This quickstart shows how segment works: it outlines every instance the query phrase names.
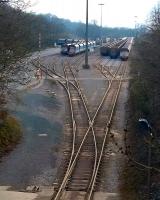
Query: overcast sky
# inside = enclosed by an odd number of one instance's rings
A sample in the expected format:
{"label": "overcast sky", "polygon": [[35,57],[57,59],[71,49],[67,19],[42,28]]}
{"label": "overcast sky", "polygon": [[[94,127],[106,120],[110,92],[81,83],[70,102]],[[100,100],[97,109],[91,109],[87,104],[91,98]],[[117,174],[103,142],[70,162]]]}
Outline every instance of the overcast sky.
{"label": "overcast sky", "polygon": [[[106,5],[104,5],[102,10],[103,16],[103,26],[116,27],[132,27],[132,29],[135,25],[135,21],[140,24],[145,22],[150,13],[150,12],[155,5],[157,5],[158,1],[159,0],[88,0],[89,2],[89,22],[90,22],[95,19],[100,26],[100,17],[101,9],[100,11],[100,6],[98,6],[99,3],[103,3]],[[31,0],[32,4],[32,6],[30,10],[37,13],[50,13],[55,15],[58,17],[62,18],[69,19],[72,21],[80,21],[85,22],[85,14],[86,0]]]}

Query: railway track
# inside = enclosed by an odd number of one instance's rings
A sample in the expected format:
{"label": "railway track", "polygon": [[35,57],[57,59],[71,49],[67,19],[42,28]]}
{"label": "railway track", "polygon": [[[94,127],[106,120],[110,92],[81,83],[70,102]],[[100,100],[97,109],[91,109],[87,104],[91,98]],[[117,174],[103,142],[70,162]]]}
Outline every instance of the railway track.
{"label": "railway track", "polygon": [[[60,184],[57,185],[57,190],[52,197],[51,200],[66,199],[66,191],[83,191],[83,194],[81,194],[81,198],[87,200],[92,200],[94,193],[94,191],[98,190],[98,186],[101,181],[101,173],[103,169],[102,161],[105,160],[105,150],[107,147],[106,143],[108,138],[117,101],[118,97],[121,87],[123,78],[125,71],[125,67],[121,62],[114,74],[112,74],[111,78],[102,99],[97,108],[91,119],[84,96],[80,87],[80,85],[74,74],[74,73],[70,66],[64,66],[64,76],[57,74],[53,69],[52,73],[59,77],[64,81],[57,81],[65,88],[70,104],[71,124],[72,134],[70,146],[72,146],[71,150],[67,154],[67,158],[63,164],[66,166],[62,166],[65,170],[63,174],[59,180]],[[83,106],[84,110],[83,112],[78,110],[77,108]],[[114,81],[116,76],[120,77],[118,81]],[[79,114],[83,114],[80,118]],[[104,76],[104,70],[102,70]],[[81,100],[81,106],[79,104]],[[78,198],[74,196],[74,199]]]}
{"label": "railway track", "polygon": [[[72,124],[76,124],[77,123],[73,121],[79,121],[79,125],[77,129],[79,131],[75,131],[73,135],[72,144],[72,151],[66,173],[66,175],[71,172],[68,170],[70,169],[72,161],[77,152],[78,147],[81,143],[81,138],[83,138],[83,135],[86,131],[88,127],[90,121],[91,121],[87,107],[78,82],[70,66],[68,71],[66,66],[64,69],[65,78],[67,82],[67,87],[70,94],[69,93],[70,104],[73,111],[73,107],[76,108],[72,113]],[[93,155],[94,157],[96,153],[92,155],[95,150],[95,145],[94,147],[95,142],[94,131],[92,127],[89,134],[93,136],[94,137],[89,137],[84,146],[80,156],[79,163],[75,164],[79,167],[74,168],[77,170],[73,170],[72,175],[70,178],[64,178],[61,185],[59,190],[56,195],[53,196],[52,199],[58,199],[60,195],[63,195],[63,188],[67,189],[68,190],[77,190],[77,188],[82,191],[87,190],[88,184],[88,180],[92,179],[93,175],[94,167],[94,161]],[[77,113],[77,107],[80,107],[80,102],[79,104],[80,97],[83,104],[88,120],[84,119],[84,115],[83,111],[80,118],[79,111]],[[70,79],[72,75],[72,85],[71,83],[69,87],[69,81],[68,77],[70,77]],[[75,120],[73,116],[73,113],[77,116]],[[73,78],[74,80],[75,83],[73,83]],[[76,136],[75,138],[75,134],[76,132]],[[75,90],[76,87],[76,92]]]}
{"label": "railway track", "polygon": [[[73,171],[69,181],[68,182],[67,187],[66,185],[67,190],[77,190],[77,184],[79,189],[80,190],[82,191],[87,189],[88,185],[88,181],[92,175],[92,168],[93,164],[92,163],[94,159],[93,156],[95,155],[92,155],[95,150],[94,142],[94,138],[92,136],[93,130],[91,130],[89,135],[91,135],[85,142],[83,149],[81,152],[80,158],[76,164],[78,166]],[[79,125],[79,127],[77,127],[77,133],[76,137],[77,141],[75,141],[75,150],[74,152],[76,155],[77,151],[78,147],[79,147],[84,134],[85,133],[87,129],[89,124],[88,119],[89,121],[91,120],[89,114],[88,109],[87,111],[87,106],[85,106],[85,110],[88,114],[88,118],[87,120],[83,117],[85,116],[83,112],[82,114],[82,110],[80,107],[81,113],[81,115],[79,115],[79,109],[78,112],[75,108],[76,111],[78,113],[74,114],[77,116],[76,122],[77,121]],[[69,73],[73,75],[74,79],[76,79],[75,78],[71,69],[69,69]],[[75,95],[72,91],[71,94],[72,95],[73,95],[72,99],[75,100]],[[85,105],[85,100],[84,102],[82,97],[81,99]],[[80,105],[74,105],[74,106],[76,108]],[[85,177],[82,176],[85,174]],[[75,81],[76,83],[77,85],[77,81]],[[73,104],[77,104],[76,102]],[[89,172],[88,170],[89,168]]]}
{"label": "railway track", "polygon": [[[71,125],[70,129],[72,129],[72,140],[72,145],[71,143],[72,149],[69,158],[67,154],[67,160],[69,160],[69,164],[67,163],[65,164],[67,169],[64,173],[64,177],[66,176],[68,172],[75,154],[76,150],[80,143],[83,132],[85,133],[85,126],[87,126],[86,129],[88,128],[87,123],[89,126],[90,121],[91,121],[87,107],[84,99],[85,99],[81,92],[78,81],[77,81],[75,77],[74,76],[75,82],[74,84],[73,82],[73,78],[71,79],[72,81],[70,81],[67,74],[68,74],[67,67],[64,67],[64,73],[65,77],[62,76],[54,72],[55,71],[48,70],[43,66],[41,64],[41,69],[45,72],[47,73],[48,71],[55,75],[60,77],[63,80],[58,80],[59,83],[63,86],[66,91],[69,100],[69,104],[71,117]],[[90,152],[94,153],[93,152],[94,146],[94,142],[95,138],[93,137],[87,144],[82,153],[84,156],[82,154],[82,163],[85,158],[85,154],[88,150],[89,142],[92,149]],[[88,183],[84,183],[84,179],[80,175],[79,178],[73,176],[72,180],[78,178],[78,182],[83,182],[78,186],[82,188],[79,190],[86,190]],[[79,112],[74,108],[78,106],[80,106],[79,101],[81,97],[83,107],[85,108],[85,112],[82,113],[81,119],[79,119]],[[69,188],[73,190],[76,189],[76,182],[73,184],[71,186],[68,177],[65,182],[64,182],[61,187]],[[89,177],[92,177],[92,168],[91,171],[89,171],[87,180],[89,180]],[[77,125],[76,121],[82,121],[82,124],[79,125],[78,129],[77,129]],[[91,162],[92,162],[91,158],[89,161],[88,159],[84,161],[87,162],[85,161],[89,162],[89,167]],[[86,114],[88,119],[84,120],[84,114]],[[82,165],[80,168],[80,165],[78,170],[82,172]],[[95,130],[91,129],[92,134],[94,137],[94,131]],[[87,170],[84,166],[83,171]],[[70,67],[70,71],[73,75],[73,73]],[[56,199],[55,195],[52,199]],[[59,196],[59,193],[57,193],[57,196]],[[75,119],[75,115],[76,117],[78,119]],[[78,134],[77,130],[80,132]],[[88,167],[87,165],[87,169],[88,171]]]}
{"label": "railway track", "polygon": [[[114,108],[115,110],[116,103],[120,89],[121,85],[121,81],[120,79],[119,85],[116,91],[118,91],[117,92],[114,98],[112,98],[116,100],[113,103],[112,109],[111,109],[109,113],[110,117],[108,115],[108,124],[107,122],[104,129],[105,131],[103,141],[101,137],[100,141],[102,141],[98,144],[98,148],[97,145],[97,141],[100,140],[96,138],[96,150],[100,149],[99,150],[99,154],[96,160],[96,166],[93,171],[94,171],[94,173],[90,181],[89,188],[88,186],[88,190],[86,186],[82,190],[80,187],[81,183],[77,181],[80,179],[73,178],[74,176],[75,175],[71,176],[72,172],[74,175],[75,171],[76,171],[76,174],[81,174],[78,169],[83,169],[84,163],[79,161],[81,160],[77,158],[80,158],[82,154],[81,153],[83,148],[88,136],[90,135],[89,132],[91,128],[93,128],[94,121],[95,119],[98,115],[99,111],[102,106],[110,88],[114,79],[115,78],[113,78],[110,84],[110,85],[106,91],[104,96],[92,120],[91,122],[90,120],[90,124],[79,147],[72,163],[70,166],[70,168],[67,173],[68,173],[68,177],[72,177],[69,179],[70,183],[69,181],[70,185],[74,179],[74,182],[76,179],[76,186],[73,190],[73,188],[70,188],[71,191],[75,190],[78,191],[85,191],[85,197],[83,197],[91,200],[94,189],[96,181],[97,173],[98,173],[101,161],[102,161],[104,148],[106,141],[107,136],[109,132],[109,126],[111,123],[111,119],[113,118]],[[88,184],[88,178],[82,177],[82,180]],[[57,198],[52,198],[55,199],[60,199],[60,197],[58,195]],[[75,170],[76,166],[78,166],[80,167],[76,170]],[[62,191],[62,188],[59,190]],[[69,190],[69,188],[66,189]],[[80,162],[81,164],[78,163]]]}
{"label": "railway track", "polygon": [[[109,136],[111,125],[112,127],[112,122],[114,114],[115,108],[116,110],[116,105],[120,91],[124,74],[125,72],[126,66],[122,66],[121,77],[119,81],[120,82],[113,82],[113,86],[114,90],[111,90],[106,98],[103,108],[101,111],[102,113],[106,112],[105,119],[103,114],[99,113],[95,122],[94,129],[95,127],[95,133],[97,133],[99,134],[96,134],[96,138],[98,150],[98,158],[96,170],[95,174],[91,187],[88,197],[88,199],[92,199],[92,195],[95,189],[95,191],[98,191],[99,190],[99,186],[103,180],[103,176],[102,178],[103,171],[108,163],[107,162],[106,155],[107,157],[106,151],[107,153],[107,140]],[[100,124],[99,122],[100,119]],[[97,185],[95,184],[98,183]]]}

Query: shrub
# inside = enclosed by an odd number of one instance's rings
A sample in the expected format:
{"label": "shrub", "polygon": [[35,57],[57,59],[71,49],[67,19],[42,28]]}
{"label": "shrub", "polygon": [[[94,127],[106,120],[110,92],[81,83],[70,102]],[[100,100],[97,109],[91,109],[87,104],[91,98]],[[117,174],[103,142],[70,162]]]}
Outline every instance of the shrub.
{"label": "shrub", "polygon": [[1,118],[0,131],[0,155],[5,152],[12,149],[18,142],[20,139],[22,134],[21,127],[19,123],[14,117],[6,115],[1,114],[0,116],[3,116],[3,118]]}

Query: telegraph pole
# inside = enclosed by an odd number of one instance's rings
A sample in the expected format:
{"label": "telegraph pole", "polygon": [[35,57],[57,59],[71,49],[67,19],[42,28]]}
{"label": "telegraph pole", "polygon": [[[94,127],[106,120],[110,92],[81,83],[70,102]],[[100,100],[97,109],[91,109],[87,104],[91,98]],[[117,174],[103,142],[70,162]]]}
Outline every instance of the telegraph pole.
{"label": "telegraph pole", "polygon": [[85,63],[83,67],[84,68],[89,69],[88,58],[88,0],[86,0],[86,27],[85,40],[86,44],[85,57]]}
{"label": "telegraph pole", "polygon": [[39,49],[38,56],[38,63],[40,69],[40,64],[41,52],[40,53],[41,49],[41,33],[39,33],[38,38],[38,45]]}
{"label": "telegraph pole", "polygon": [[139,16],[134,16],[135,20],[135,37],[137,37],[137,17]]}
{"label": "telegraph pole", "polygon": [[101,3],[97,5],[101,6],[101,21],[100,19],[101,23],[100,34],[101,44],[102,46],[102,6],[105,4]]}

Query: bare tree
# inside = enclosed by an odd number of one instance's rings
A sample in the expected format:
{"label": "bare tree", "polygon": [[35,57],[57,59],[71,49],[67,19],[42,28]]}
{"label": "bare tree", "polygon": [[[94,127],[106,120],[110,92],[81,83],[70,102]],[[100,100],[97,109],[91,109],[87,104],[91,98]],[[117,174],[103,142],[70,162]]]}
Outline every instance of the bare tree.
{"label": "bare tree", "polygon": [[150,31],[155,32],[160,32],[160,3],[155,7],[154,7],[151,13],[151,15],[148,22],[149,23],[148,28]]}
{"label": "bare tree", "polygon": [[10,1],[8,0],[0,0],[0,3],[8,3]]}
{"label": "bare tree", "polygon": [[[0,23],[2,28],[0,32],[0,104],[5,102],[5,98],[6,94],[10,91],[10,84],[15,82],[15,81],[19,82],[19,81],[24,79],[24,74],[22,75],[20,80],[19,73],[21,72],[25,72],[25,67],[23,67],[21,60],[24,56],[26,54],[25,43],[25,30],[23,24],[25,14],[21,11],[21,8],[24,8],[26,4],[23,4],[23,0],[18,1],[14,0],[0,0]],[[14,8],[10,6],[13,4]]]}
{"label": "bare tree", "polygon": [[7,4],[17,9],[23,10],[27,10],[25,9],[31,6],[31,1],[29,0],[28,1],[22,0],[0,0],[0,4]]}
{"label": "bare tree", "polygon": [[27,8],[31,6],[31,1],[29,0],[28,1],[22,0],[9,0],[9,5],[10,5],[15,8],[18,9],[23,10],[23,11],[27,9]]}

